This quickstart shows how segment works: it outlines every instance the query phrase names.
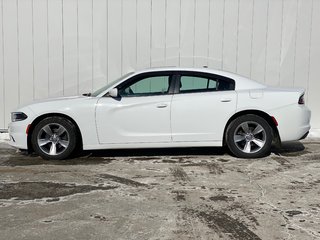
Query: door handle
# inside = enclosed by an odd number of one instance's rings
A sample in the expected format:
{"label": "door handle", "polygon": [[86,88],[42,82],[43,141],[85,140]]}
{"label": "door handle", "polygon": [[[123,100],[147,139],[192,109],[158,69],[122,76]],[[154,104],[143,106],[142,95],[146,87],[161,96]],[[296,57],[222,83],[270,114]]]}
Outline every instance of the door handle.
{"label": "door handle", "polygon": [[231,102],[233,100],[230,98],[225,98],[221,99],[221,102]]}
{"label": "door handle", "polygon": [[157,108],[165,108],[169,105],[168,104],[162,103],[160,104],[159,105],[158,103]]}

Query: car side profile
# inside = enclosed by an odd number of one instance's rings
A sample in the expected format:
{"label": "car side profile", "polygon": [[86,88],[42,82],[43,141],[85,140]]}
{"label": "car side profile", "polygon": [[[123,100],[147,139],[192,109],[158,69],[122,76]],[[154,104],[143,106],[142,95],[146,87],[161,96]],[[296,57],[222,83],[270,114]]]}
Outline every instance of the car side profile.
{"label": "car side profile", "polygon": [[272,88],[238,75],[226,72],[208,69],[180,68],[156,68],[130,73],[94,92],[85,96],[67,97],[40,101],[21,108],[12,113],[12,120],[9,126],[10,144],[17,148],[35,152],[45,159],[66,159],[78,148],[86,150],[110,149],[145,148],[191,147],[220,147],[226,145],[234,155],[240,158],[259,158],[270,154],[272,141],[280,142],[295,141],[306,137],[310,128],[310,111],[304,104],[304,89],[290,89]]}

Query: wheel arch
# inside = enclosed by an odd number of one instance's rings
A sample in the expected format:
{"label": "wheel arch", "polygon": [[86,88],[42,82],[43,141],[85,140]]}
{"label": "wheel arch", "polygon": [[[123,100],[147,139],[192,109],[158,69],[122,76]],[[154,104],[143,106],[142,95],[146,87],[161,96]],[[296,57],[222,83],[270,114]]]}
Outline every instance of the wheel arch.
{"label": "wheel arch", "polygon": [[34,129],[37,124],[44,119],[50,117],[61,117],[66,119],[72,123],[76,128],[77,132],[77,139],[79,140],[77,143],[77,147],[82,149],[83,145],[82,135],[79,127],[75,120],[71,117],[65,114],[59,113],[47,113],[49,114],[44,114],[39,116],[33,120],[33,121],[28,129],[27,144],[28,148],[28,152],[30,153],[34,151],[33,146],[32,148],[31,140]]}
{"label": "wheel arch", "polygon": [[226,125],[225,126],[223,136],[223,146],[226,146],[226,132],[228,127],[233,120],[239,117],[244,115],[251,114],[259,116],[265,119],[268,123],[272,129],[273,139],[273,140],[277,146],[278,145],[282,142],[281,141],[277,125],[276,126],[275,120],[274,118],[265,112],[260,110],[256,110],[252,109],[253,110],[244,110],[236,113],[230,117]]}

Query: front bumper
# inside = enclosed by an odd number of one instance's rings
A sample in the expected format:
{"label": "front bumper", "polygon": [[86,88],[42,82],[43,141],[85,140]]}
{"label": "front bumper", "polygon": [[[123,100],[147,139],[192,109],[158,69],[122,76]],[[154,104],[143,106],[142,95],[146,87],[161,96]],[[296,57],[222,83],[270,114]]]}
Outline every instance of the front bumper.
{"label": "front bumper", "polygon": [[26,132],[27,126],[28,128],[28,123],[24,121],[20,121],[22,122],[13,122],[9,124],[8,131],[10,139],[9,144],[15,148],[27,150],[28,148],[27,140],[28,136]]}

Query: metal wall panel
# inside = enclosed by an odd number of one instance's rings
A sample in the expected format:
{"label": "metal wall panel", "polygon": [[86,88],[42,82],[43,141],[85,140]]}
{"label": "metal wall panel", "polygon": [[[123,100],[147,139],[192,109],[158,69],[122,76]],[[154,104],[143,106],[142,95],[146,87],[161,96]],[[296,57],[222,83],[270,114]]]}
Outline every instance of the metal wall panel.
{"label": "metal wall panel", "polygon": [[[93,17],[92,25],[93,29],[92,44],[93,57],[92,61],[93,71],[93,89],[96,89],[106,84],[107,82],[106,76],[107,74],[107,66],[108,46],[108,42],[107,38],[108,36],[107,32],[108,28],[108,14],[107,16],[108,8],[108,1],[104,0],[92,0],[93,8],[93,13],[92,17]],[[89,91],[84,83],[80,89],[81,93]],[[91,79],[90,78],[87,81],[89,85]]]}
{"label": "metal wall panel", "polygon": [[189,66],[193,66],[194,64],[194,52],[195,18],[195,0],[181,0],[181,6],[180,17],[181,21],[180,34],[180,44],[179,65],[183,67]]}
{"label": "metal wall panel", "polygon": [[[23,103],[27,104],[33,101],[34,97],[34,88],[33,90],[34,82],[34,64],[33,31],[33,7],[32,0],[27,0],[18,2],[18,19],[19,33],[18,38],[19,58],[18,56],[19,64],[19,86],[20,104]],[[44,60],[48,60],[47,55]],[[47,91],[49,88],[44,89]]]}
{"label": "metal wall panel", "polygon": [[[78,54],[79,45],[78,41],[79,37],[78,28],[80,22],[78,18],[78,0],[64,0],[63,3],[62,15],[63,21],[62,20],[63,28],[63,56],[64,72],[64,76],[63,89],[64,95],[77,95],[78,83],[79,63],[78,65],[80,55],[85,54],[85,52]],[[87,11],[91,11],[90,7]]]}
{"label": "metal wall panel", "polygon": [[313,128],[320,129],[320,110],[317,106],[319,101],[320,51],[320,30],[318,26],[320,13],[320,0],[0,0],[0,128],[7,128],[11,111],[20,106],[41,98],[73,95],[92,91],[127,72],[152,66],[203,66],[235,72],[261,82],[274,86],[303,87],[307,89],[307,103],[313,111],[312,120]]}
{"label": "metal wall panel", "polygon": [[269,7],[269,1],[263,0],[254,0],[254,5],[252,34],[251,65],[251,72],[250,74],[251,78],[261,82],[265,82],[266,62],[266,58],[268,29]]}
{"label": "metal wall panel", "polygon": [[251,70],[251,64],[252,44],[252,40],[253,34],[252,36],[253,22],[254,0],[239,0],[239,18],[238,35],[237,58],[237,64],[236,68],[238,73],[246,76],[250,76]]}
{"label": "metal wall panel", "polygon": [[[7,128],[7,125],[10,118],[10,112],[15,108],[21,104],[20,99],[20,94],[19,67],[19,42],[18,19],[18,5],[16,1],[8,0],[3,0],[2,19],[2,26],[3,34],[2,32],[3,64],[3,73],[4,85],[2,91],[4,98],[4,112],[0,113],[2,119],[3,113],[5,118],[5,125],[0,127],[1,128]],[[24,91],[28,91],[29,89],[24,89]],[[30,86],[30,90],[34,87]]]}
{"label": "metal wall panel", "polygon": [[1,0],[0,3],[0,129],[3,128],[5,128],[5,117],[6,119],[5,112],[5,90],[4,71],[4,51],[3,32],[3,0]]}
{"label": "metal wall panel", "polygon": [[320,51],[320,31],[319,27],[320,19],[320,0],[314,0],[312,6],[312,14],[310,34],[311,35],[310,40],[310,48],[309,72],[308,77],[306,80],[308,84],[308,105],[312,111],[312,123],[313,128],[318,130],[318,134],[320,134],[320,109],[319,105],[320,99]]}
{"label": "metal wall panel", "polygon": [[209,26],[209,32],[208,61],[208,66],[218,69],[222,69],[223,49],[224,24],[224,7],[225,9],[224,1],[218,0],[211,0],[210,3]]}
{"label": "metal wall panel", "polygon": [[87,0],[78,0],[77,5],[77,60],[77,94],[88,92],[92,92],[94,86],[95,80],[93,74],[94,69],[93,64],[93,4],[94,0],[89,1]]}
{"label": "metal wall panel", "polygon": [[49,77],[48,75],[49,81],[49,97],[55,97],[62,96],[64,92],[64,53],[63,34],[64,36],[63,27],[63,0],[49,0],[48,3],[48,57],[49,55],[48,63]]}
{"label": "metal wall panel", "polygon": [[152,4],[151,13],[152,17],[151,28],[151,66],[154,67],[164,66],[165,65],[165,61],[166,31],[166,0],[152,0]]}
{"label": "metal wall panel", "polygon": [[[48,2],[41,0],[33,0],[33,34],[34,56],[34,88],[35,98],[38,99],[47,98],[49,95],[49,79],[48,72],[49,74],[48,67],[49,67],[48,62],[49,58],[48,57],[48,24],[47,20],[48,12]],[[18,1],[19,3],[24,1]]]}
{"label": "metal wall panel", "polygon": [[238,36],[239,14],[239,0],[225,0],[224,13],[224,20],[223,33],[224,31],[223,40],[223,45],[222,68],[227,71],[236,72],[237,64],[237,58]]}
{"label": "metal wall panel", "polygon": [[180,6],[181,0],[170,0],[172,1],[167,1],[166,10],[166,40],[165,55],[166,65],[169,66],[177,66],[179,65],[179,61],[180,39]]}

